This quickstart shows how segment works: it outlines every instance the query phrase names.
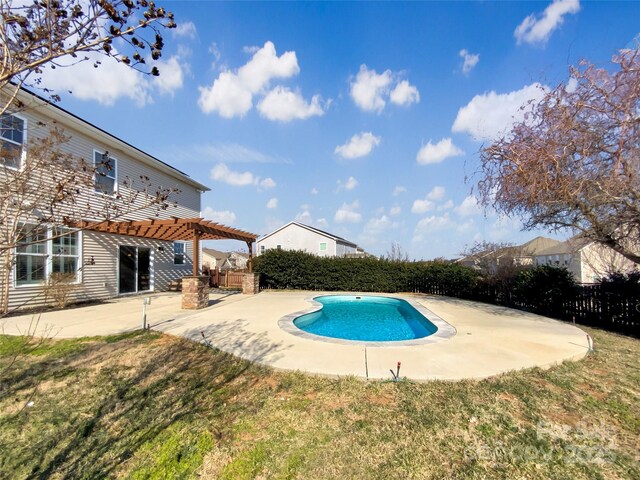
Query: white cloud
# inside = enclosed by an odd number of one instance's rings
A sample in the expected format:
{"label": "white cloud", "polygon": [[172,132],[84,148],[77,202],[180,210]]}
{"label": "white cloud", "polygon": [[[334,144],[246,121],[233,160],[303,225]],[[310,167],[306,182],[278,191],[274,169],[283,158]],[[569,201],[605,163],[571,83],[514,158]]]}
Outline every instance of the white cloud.
{"label": "white cloud", "polygon": [[184,67],[178,60],[178,56],[172,56],[166,61],[159,60],[155,63],[160,71],[160,75],[158,77],[154,77],[154,82],[157,86],[160,93],[173,95],[174,92],[182,87],[184,83]]}
{"label": "white cloud", "polygon": [[478,202],[476,197],[470,195],[465,198],[459,206],[454,209],[460,216],[473,216],[482,213],[482,210]]}
{"label": "white cloud", "polygon": [[329,226],[328,222],[325,218],[321,218],[315,221],[315,226],[319,228],[324,229],[328,227]]}
{"label": "white cloud", "polygon": [[359,207],[359,203],[357,200],[349,204],[344,202],[341,207],[337,210],[335,214],[334,219],[336,223],[358,223],[362,221],[362,216],[357,210]]}
{"label": "white cloud", "polygon": [[370,219],[366,224],[363,229],[363,234],[366,236],[378,236],[389,231],[389,230],[398,228],[398,223],[393,221],[386,215],[382,215],[381,217],[375,217]]}
{"label": "white cloud", "polygon": [[310,192],[313,195],[317,195],[319,192],[319,190],[315,187],[313,187]]}
{"label": "white cloud", "polygon": [[434,202],[427,199],[418,199],[414,201],[411,209],[412,213],[419,214],[426,213],[427,211],[434,210],[435,206]]}
{"label": "white cloud", "polygon": [[390,93],[390,99],[392,103],[403,106],[405,105],[409,105],[413,103],[419,103],[420,99],[420,96],[417,88],[409,83],[407,80],[401,80],[396,86]]}
{"label": "white cloud", "polygon": [[452,127],[452,132],[468,132],[476,141],[489,140],[494,140],[507,133],[514,124],[523,120],[526,112],[531,110],[531,106],[523,109],[520,108],[531,101],[536,102],[541,100],[548,88],[538,83],[534,83],[519,90],[503,94],[498,94],[494,91],[480,95],[476,95],[467,105],[459,109],[457,116]]}
{"label": "white cloud", "polygon": [[480,58],[480,54],[473,54],[469,52],[465,49],[463,49],[459,52],[459,56],[463,58],[463,64],[462,68],[463,74],[467,75],[478,63]]}
{"label": "white cloud", "polygon": [[440,163],[446,159],[452,157],[464,155],[464,152],[453,144],[451,138],[444,138],[435,144],[430,141],[421,147],[417,154],[416,159],[419,164],[423,165]]}
{"label": "white cloud", "polygon": [[443,199],[445,195],[446,191],[444,187],[440,186],[435,186],[427,195],[426,197],[427,199],[435,201]]}
{"label": "white cloud", "polygon": [[236,71],[229,70],[222,72],[210,87],[199,87],[200,95],[198,103],[203,113],[210,113],[215,112],[225,118],[242,117],[250,110],[253,104],[253,95],[261,93],[274,78],[289,78],[300,73],[295,52],[289,51],[278,57],[273,42],[267,41],[263,47],[256,50],[250,60]]}
{"label": "white cloud", "polygon": [[[82,53],[89,59],[75,64],[76,59],[69,57],[63,57],[57,61],[58,67],[54,69],[44,67],[42,78],[44,87],[56,91],[71,91],[74,97],[81,100],[92,100],[106,106],[113,106],[118,99],[131,99],[136,105],[140,107],[153,102],[153,93],[172,94],[184,85],[184,73],[188,66],[180,62],[177,55],[164,60],[160,60],[154,63],[160,71],[160,77],[150,77],[109,57],[104,56],[97,52]],[[100,62],[99,68],[94,68],[96,62]],[[114,48],[113,53],[117,54]]]}
{"label": "white cloud", "polygon": [[346,143],[335,148],[334,153],[346,159],[353,159],[363,157],[369,155],[373,149],[375,147],[380,144],[381,138],[372,134],[371,132],[363,132],[355,135]]}
{"label": "white cloud", "polygon": [[423,233],[427,233],[431,231],[438,230],[446,227],[450,225],[450,220],[448,214],[441,216],[432,216],[421,219],[416,226],[416,230]]}
{"label": "white cloud", "polygon": [[[424,199],[418,199],[414,201],[411,211],[416,214],[422,214],[435,209],[436,207],[436,202],[443,199],[446,193],[446,189],[441,186],[435,186],[432,190],[427,193]],[[437,209],[442,210],[442,206],[441,206]]]}
{"label": "white cloud", "polygon": [[518,45],[525,43],[533,44],[538,43],[542,44],[546,43],[553,31],[557,29],[563,22],[566,15],[577,13],[580,9],[580,4],[579,0],[554,0],[551,4],[546,7],[542,14],[532,14],[526,17],[515,30],[514,33]]}
{"label": "white cloud", "polygon": [[246,146],[235,143],[218,143],[214,144],[192,145],[184,147],[176,148],[171,150],[171,156],[176,162],[197,159],[204,162],[243,163],[281,163],[288,164],[292,162],[286,158],[272,155],[258,151]]}
{"label": "white cloud", "polygon": [[272,178],[268,177],[267,178],[260,180],[258,183],[259,186],[264,189],[268,189],[276,187],[276,183]]}
{"label": "white cloud", "polygon": [[350,176],[344,183],[340,180],[337,181],[338,188],[338,192],[339,191],[343,189],[349,191],[354,189],[358,186],[359,182],[352,176]]}
{"label": "white cloud", "polygon": [[454,207],[454,203],[453,200],[448,200],[448,201],[438,207],[438,211],[441,211],[448,210]]}
{"label": "white cloud", "polygon": [[398,196],[398,195],[407,191],[406,187],[402,186],[396,186],[393,191],[393,196]]}
{"label": "white cloud", "polygon": [[[113,59],[96,52],[86,52],[81,55],[89,59],[76,64],[76,59],[69,57],[63,57],[55,62],[60,66],[55,69],[44,67],[42,76],[43,86],[55,91],[71,91],[74,97],[81,100],[93,100],[105,106],[112,106],[119,98],[128,98],[140,107],[152,101],[151,92],[151,82],[144,74]],[[96,62],[101,62],[98,68],[93,67]]]}
{"label": "white cloud", "polygon": [[303,210],[303,211],[297,214],[294,219],[297,223],[298,222],[308,225],[312,225],[313,221],[311,213],[307,210]]}
{"label": "white cloud", "polygon": [[274,209],[278,207],[278,199],[274,197],[269,200],[266,205],[266,208],[270,209]]}
{"label": "white cloud", "polygon": [[224,163],[219,163],[213,167],[210,173],[210,178],[214,180],[222,182],[232,186],[247,186],[252,185],[267,189],[275,187],[276,183],[273,179],[269,178],[262,179],[250,172],[239,172],[230,170]]}
{"label": "white cloud", "polygon": [[288,122],[295,119],[305,119],[314,116],[320,116],[326,112],[321,104],[321,99],[319,95],[314,95],[309,103],[304,99],[299,91],[294,92],[287,88],[282,86],[276,86],[258,103],[257,107],[261,115],[270,120],[275,121]]}
{"label": "white cloud", "polygon": [[401,207],[397,206],[395,206],[390,209],[389,213],[391,216],[395,216],[400,215],[402,211]]}
{"label": "white cloud", "polygon": [[200,109],[205,113],[217,112],[220,116],[225,118],[242,117],[252,108],[252,92],[245,87],[238,76],[230,72],[226,71],[221,73],[214,82],[211,87],[199,87],[200,95],[198,102]]}
{"label": "white cloud", "polygon": [[194,23],[190,21],[182,22],[177,24],[176,28],[171,30],[173,37],[184,37],[192,39],[196,38],[197,32],[196,27]]}
{"label": "white cloud", "polygon": [[300,206],[302,211],[297,214],[294,218],[295,221],[308,225],[323,229],[328,227],[328,223],[326,219],[322,218],[314,220],[313,216],[310,211],[310,205],[304,204]]}
{"label": "white cloud", "polygon": [[236,221],[236,216],[234,212],[227,210],[217,211],[212,208],[207,206],[202,213],[203,218],[207,220],[211,220],[214,222],[223,224],[227,225],[231,225]]}
{"label": "white cloud", "polygon": [[[390,99],[392,103],[399,105],[408,105],[419,102],[420,96],[416,87],[412,85],[406,80],[396,80],[401,74],[391,72],[389,69],[379,74],[373,69],[369,69],[365,64],[362,64],[358,73],[355,78],[351,83],[350,94],[355,104],[361,109],[365,111],[380,113],[386,105],[386,100]],[[391,88],[395,81],[395,88]]]}
{"label": "white cloud", "polygon": [[570,77],[565,87],[566,92],[571,94],[575,92],[578,86],[578,80],[574,77]]}
{"label": "white cloud", "polygon": [[384,108],[386,103],[383,97],[388,94],[389,87],[392,81],[392,74],[389,69],[378,75],[374,69],[369,70],[366,65],[362,64],[355,80],[351,85],[350,95],[358,107],[366,111],[372,111],[381,112]]}

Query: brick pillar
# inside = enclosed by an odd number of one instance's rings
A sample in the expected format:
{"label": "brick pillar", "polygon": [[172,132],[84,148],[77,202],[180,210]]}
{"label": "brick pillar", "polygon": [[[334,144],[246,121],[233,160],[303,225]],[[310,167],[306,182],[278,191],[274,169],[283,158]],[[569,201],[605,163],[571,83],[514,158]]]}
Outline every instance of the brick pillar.
{"label": "brick pillar", "polygon": [[182,278],[182,309],[187,309],[191,310],[200,309],[207,307],[209,302],[208,276],[187,276]]}
{"label": "brick pillar", "polygon": [[259,293],[259,273],[244,273],[242,281],[242,293],[251,295]]}

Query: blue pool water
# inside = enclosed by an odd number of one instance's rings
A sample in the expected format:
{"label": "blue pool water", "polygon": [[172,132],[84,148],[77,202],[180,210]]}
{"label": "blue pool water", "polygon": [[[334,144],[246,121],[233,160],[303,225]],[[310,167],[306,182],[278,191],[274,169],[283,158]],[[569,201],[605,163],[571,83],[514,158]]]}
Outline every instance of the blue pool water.
{"label": "blue pool water", "polygon": [[304,331],[322,336],[351,340],[368,341],[374,342],[411,340],[425,337],[431,335],[437,331],[437,327],[427,319],[410,304],[405,300],[393,298],[374,296],[337,295],[316,297],[314,300],[322,304],[321,310],[300,316],[294,320],[294,325]]}

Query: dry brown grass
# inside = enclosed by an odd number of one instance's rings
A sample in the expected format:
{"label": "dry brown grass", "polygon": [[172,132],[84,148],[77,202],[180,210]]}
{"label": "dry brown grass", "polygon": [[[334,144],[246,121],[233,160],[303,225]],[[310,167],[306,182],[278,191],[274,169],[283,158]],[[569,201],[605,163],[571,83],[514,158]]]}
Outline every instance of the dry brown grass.
{"label": "dry brown grass", "polygon": [[[639,340],[591,330],[598,350],[582,362],[565,364],[545,371],[534,369],[480,381],[414,383],[366,382],[351,378],[333,379],[272,371],[179,338],[157,334],[138,334],[92,339],[52,341],[18,362],[6,372],[0,398],[0,478],[93,478],[116,477],[149,478],[348,478],[352,479],[428,478],[500,478],[609,479],[640,478],[640,397]],[[23,407],[29,397],[35,402],[32,407]]]}

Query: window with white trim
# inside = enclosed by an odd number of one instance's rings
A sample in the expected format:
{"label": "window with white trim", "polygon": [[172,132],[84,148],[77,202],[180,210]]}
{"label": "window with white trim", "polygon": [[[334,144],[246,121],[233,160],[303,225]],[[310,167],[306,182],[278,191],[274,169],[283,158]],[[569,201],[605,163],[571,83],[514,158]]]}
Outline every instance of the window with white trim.
{"label": "window with white trim", "polygon": [[61,273],[77,275],[79,269],[80,249],[79,232],[61,228],[49,228],[28,224],[24,224],[21,228],[25,233],[19,241],[16,250],[15,282],[17,286],[42,284],[53,273]]}
{"label": "window with white trim", "polygon": [[7,113],[0,115],[0,164],[10,168],[17,169],[21,169],[25,131],[25,120],[13,115]]}
{"label": "window with white trim", "polygon": [[267,248],[263,245],[261,245],[260,248],[260,252],[261,254],[265,253],[266,249]]}
{"label": "window with white trim", "polygon": [[75,274],[78,270],[79,256],[79,243],[78,232],[73,232],[67,229],[62,228],[52,229],[52,260],[51,273]]}
{"label": "window with white trim", "polygon": [[107,152],[94,151],[94,168],[95,166],[94,183],[95,191],[109,195],[113,195],[117,189],[117,160],[109,156]]}
{"label": "window with white trim", "polygon": [[174,261],[174,265],[185,265],[185,242],[173,241]]}
{"label": "window with white trim", "polygon": [[323,252],[327,251],[327,243],[325,242],[320,242],[319,246],[319,250],[322,252]]}
{"label": "window with white trim", "polygon": [[15,285],[24,285],[37,284],[43,282],[46,278],[47,250],[47,232],[45,228],[34,226],[36,225],[25,224],[20,227],[25,233],[19,240],[16,249]]}

